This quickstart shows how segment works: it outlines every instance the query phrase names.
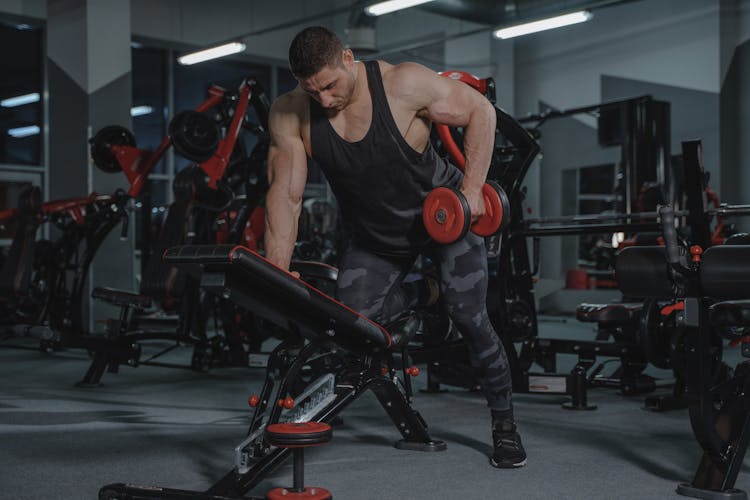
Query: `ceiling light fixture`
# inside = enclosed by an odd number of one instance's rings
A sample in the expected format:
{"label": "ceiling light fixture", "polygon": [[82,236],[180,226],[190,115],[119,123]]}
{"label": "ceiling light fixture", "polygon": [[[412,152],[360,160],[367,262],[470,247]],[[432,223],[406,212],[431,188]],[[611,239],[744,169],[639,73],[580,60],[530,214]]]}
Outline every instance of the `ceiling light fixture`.
{"label": "ceiling light fixture", "polygon": [[235,42],[231,42],[222,45],[190,53],[178,58],[178,62],[183,65],[190,65],[205,61],[222,57],[244,51],[246,47],[245,43]]}
{"label": "ceiling light fixture", "polygon": [[588,21],[594,16],[590,11],[579,11],[573,13],[544,19],[499,29],[493,33],[496,38],[502,39],[506,39],[528,34]]}
{"label": "ceiling light fixture", "polygon": [[23,105],[40,101],[40,93],[30,93],[5,99],[0,102],[0,106],[9,108]]}
{"label": "ceiling light fixture", "polygon": [[36,125],[28,126],[10,129],[6,132],[11,136],[17,138],[21,138],[33,135],[40,134],[40,127]]}
{"label": "ceiling light fixture", "polygon": [[364,9],[368,15],[377,16],[408,8],[433,1],[434,0],[389,0],[387,1],[380,2],[369,6]]}
{"label": "ceiling light fixture", "polygon": [[137,106],[132,107],[130,111],[131,117],[136,117],[146,115],[151,113],[155,110],[152,106],[143,105]]}

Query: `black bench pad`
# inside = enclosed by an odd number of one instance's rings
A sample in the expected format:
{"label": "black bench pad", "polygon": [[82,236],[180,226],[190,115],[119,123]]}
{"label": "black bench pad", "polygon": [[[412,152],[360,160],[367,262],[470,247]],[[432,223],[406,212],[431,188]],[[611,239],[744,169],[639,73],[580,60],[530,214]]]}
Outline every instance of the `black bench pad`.
{"label": "black bench pad", "polygon": [[296,331],[310,339],[318,338],[323,335],[340,345],[353,351],[368,352],[377,347],[390,348],[391,338],[386,329],[286,271],[279,268],[255,252],[241,246],[225,245],[188,245],[168,249],[164,255],[165,260],[200,279],[203,288],[261,316],[281,327]]}
{"label": "black bench pad", "polygon": [[716,303],[709,307],[711,324],[718,327],[750,326],[750,300],[738,300],[734,301],[725,301]]}
{"label": "black bench pad", "polygon": [[643,307],[643,303],[620,303],[602,304],[582,303],[577,306],[576,312],[576,316],[579,321],[585,322],[608,323],[620,323],[638,320]]}
{"label": "black bench pad", "polygon": [[134,307],[140,309],[146,309],[152,306],[152,301],[150,297],[120,290],[102,287],[97,287],[92,292],[92,298],[105,301],[109,303],[120,307],[127,306]]}

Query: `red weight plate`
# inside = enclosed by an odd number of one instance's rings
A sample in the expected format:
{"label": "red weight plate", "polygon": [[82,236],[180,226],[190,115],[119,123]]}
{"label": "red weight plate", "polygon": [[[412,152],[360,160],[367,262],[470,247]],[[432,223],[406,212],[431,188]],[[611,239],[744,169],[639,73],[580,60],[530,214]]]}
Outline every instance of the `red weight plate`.
{"label": "red weight plate", "polygon": [[495,182],[488,182],[483,185],[482,192],[485,205],[485,214],[471,226],[471,231],[475,234],[485,237],[496,233],[502,225],[504,218],[504,209],[501,197],[504,193],[500,187]]}
{"label": "red weight plate", "polygon": [[306,487],[304,491],[296,492],[286,488],[276,488],[269,491],[266,495],[266,500],[328,500],[332,499],[331,493],[326,489],[318,487]]}
{"label": "red weight plate", "polygon": [[440,243],[452,243],[465,236],[470,224],[470,214],[466,200],[461,192],[450,188],[440,187],[432,190],[428,195],[423,204],[423,221],[429,235],[436,241]]}
{"label": "red weight plate", "polygon": [[327,442],[331,440],[332,432],[330,425],[322,422],[299,422],[297,423],[279,423],[270,425],[266,428],[265,435],[268,442],[274,446],[291,448],[298,447],[313,446]]}

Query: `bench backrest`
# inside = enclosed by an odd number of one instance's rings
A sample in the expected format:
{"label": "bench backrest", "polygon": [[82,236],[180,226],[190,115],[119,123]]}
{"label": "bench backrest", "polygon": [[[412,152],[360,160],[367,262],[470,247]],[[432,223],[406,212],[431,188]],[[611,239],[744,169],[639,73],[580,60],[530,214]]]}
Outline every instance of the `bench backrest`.
{"label": "bench backrest", "polygon": [[354,352],[368,352],[376,348],[387,348],[390,344],[390,335],[382,326],[370,320],[314,287],[277,267],[255,252],[241,246],[225,245],[195,245],[170,248],[165,254],[165,261],[201,278],[201,286],[268,320],[285,329],[298,332],[310,340],[322,336]]}

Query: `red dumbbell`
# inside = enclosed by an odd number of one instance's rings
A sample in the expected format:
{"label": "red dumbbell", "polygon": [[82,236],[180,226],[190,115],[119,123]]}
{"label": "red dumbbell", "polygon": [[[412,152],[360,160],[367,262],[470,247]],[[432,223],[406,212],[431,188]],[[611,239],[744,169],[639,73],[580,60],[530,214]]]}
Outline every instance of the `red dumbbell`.
{"label": "red dumbbell", "polygon": [[474,234],[484,237],[494,234],[509,220],[510,212],[510,205],[508,197],[502,188],[493,181],[489,181],[484,184],[482,191],[485,205],[485,214],[472,225],[469,205],[463,193],[453,188],[441,187],[433,189],[428,195],[423,204],[423,222],[430,236],[439,243],[452,243],[464,237],[470,229]]}
{"label": "red dumbbell", "polygon": [[[485,237],[496,233],[510,218],[510,202],[504,190],[494,181],[488,181],[483,187],[483,194],[486,210],[485,215],[473,224],[471,224],[470,210],[464,196],[460,191],[449,188],[437,188],[429,193],[423,204],[423,222],[432,239],[441,243],[452,243],[465,236],[469,230],[478,235]],[[464,71],[446,71],[438,74],[451,79],[462,81],[484,95],[493,103],[495,102],[494,80],[490,78],[480,79]],[[466,160],[463,153],[456,143],[448,127],[443,124],[437,124],[437,133],[454,164],[464,172]]]}

